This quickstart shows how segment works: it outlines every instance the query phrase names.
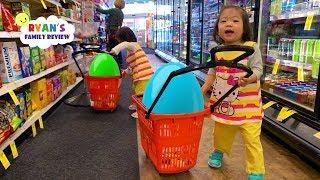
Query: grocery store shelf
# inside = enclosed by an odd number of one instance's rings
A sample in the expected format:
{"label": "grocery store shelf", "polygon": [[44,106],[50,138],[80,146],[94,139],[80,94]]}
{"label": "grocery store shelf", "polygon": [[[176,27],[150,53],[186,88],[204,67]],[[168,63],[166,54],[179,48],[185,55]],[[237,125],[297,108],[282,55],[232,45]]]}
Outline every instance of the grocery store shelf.
{"label": "grocery store shelf", "polygon": [[15,81],[5,84],[4,83],[1,89],[0,87],[0,96],[1,96],[7,93],[11,90],[14,90],[22,86],[40,78],[53,72],[69,65],[75,62],[73,60],[69,60],[69,61],[59,64],[53,67],[39,73],[35,75],[29,77],[23,78],[19,80]]}
{"label": "grocery store shelf", "polygon": [[68,87],[66,91],[61,94],[54,102],[52,102],[44,108],[40,110],[33,112],[32,116],[21,126],[23,127],[18,128],[7,140],[2,143],[0,147],[0,151],[2,151],[7,147],[24,132],[33,124],[44,114],[48,111],[58,102],[70,91],[78,84],[80,83],[82,79],[81,77],[77,77],[76,83]]}
{"label": "grocery store shelf", "polygon": [[290,13],[278,15],[271,15],[270,17],[270,21],[276,21],[278,20],[293,19],[307,17],[310,12],[310,14],[313,13],[314,15],[315,16],[320,15],[320,8],[318,9],[311,10],[305,11],[294,11]]}
{"label": "grocery store shelf", "polygon": [[81,5],[81,3],[75,0],[70,0],[73,2],[78,5]]}
{"label": "grocery store shelf", "polygon": [[[293,61],[280,59],[280,65],[284,66],[284,67],[280,67],[280,69],[285,71],[289,71],[291,72],[292,70],[284,68],[287,67],[289,67],[296,68],[294,69],[293,73],[294,71],[295,73],[297,68],[302,66],[304,70],[311,71],[312,69],[312,68],[311,64],[308,64],[299,62],[295,62]],[[266,62],[270,64],[274,64],[276,62],[276,58],[275,58],[271,56],[267,56]]]}
{"label": "grocery store shelf", "polygon": [[269,91],[267,91],[263,89],[262,88],[262,92],[271,94],[276,97],[280,99],[284,100],[293,104],[296,106],[302,107],[303,108],[311,112],[314,112],[314,108],[312,108],[310,107],[297,102],[284,96],[279,95]]}
{"label": "grocery store shelf", "polygon": [[52,0],[44,0],[46,1],[57,6],[61,7],[61,4],[59,2]]}
{"label": "grocery store shelf", "polygon": [[12,32],[0,31],[0,38],[20,38],[21,32]]}
{"label": "grocery store shelf", "polygon": [[82,21],[75,20],[67,17],[61,16],[60,17],[60,18],[65,20],[69,22],[76,23],[80,24],[81,22]]}

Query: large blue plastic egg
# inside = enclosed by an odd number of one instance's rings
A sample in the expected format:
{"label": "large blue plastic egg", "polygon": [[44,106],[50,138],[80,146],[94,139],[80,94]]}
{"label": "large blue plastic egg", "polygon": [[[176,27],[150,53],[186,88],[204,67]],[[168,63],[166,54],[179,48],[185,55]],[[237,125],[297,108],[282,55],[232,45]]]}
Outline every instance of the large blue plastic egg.
{"label": "large blue plastic egg", "polygon": [[[174,114],[189,113],[201,111],[204,109],[204,102],[202,93],[201,88],[196,78],[192,72],[176,76],[172,79],[164,91],[162,95],[152,111],[153,113],[164,114]],[[186,67],[187,66],[183,64],[178,62],[170,62],[158,68],[147,84],[143,97],[142,103],[149,109],[168,77],[170,73],[176,70]]]}

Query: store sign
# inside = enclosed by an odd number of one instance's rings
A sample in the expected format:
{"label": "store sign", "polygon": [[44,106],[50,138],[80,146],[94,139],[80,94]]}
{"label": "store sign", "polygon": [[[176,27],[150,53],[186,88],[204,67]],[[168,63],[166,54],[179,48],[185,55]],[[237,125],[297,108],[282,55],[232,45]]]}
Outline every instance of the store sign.
{"label": "store sign", "polygon": [[71,24],[64,20],[52,15],[47,18],[47,19],[43,17],[40,17],[35,20],[30,21],[25,25],[21,27],[21,34],[20,39],[23,44],[27,44],[31,47],[33,47],[37,46],[42,49],[45,49],[51,46],[51,45],[64,44],[71,42],[75,39],[74,38],[75,27]]}

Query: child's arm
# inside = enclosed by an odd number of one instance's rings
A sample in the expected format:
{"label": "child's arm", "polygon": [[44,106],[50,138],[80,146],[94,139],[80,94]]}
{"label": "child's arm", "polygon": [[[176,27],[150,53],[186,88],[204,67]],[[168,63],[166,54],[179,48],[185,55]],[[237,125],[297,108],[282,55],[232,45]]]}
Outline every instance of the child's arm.
{"label": "child's arm", "polygon": [[261,54],[259,47],[256,44],[254,47],[255,52],[254,53],[250,59],[249,62],[249,66],[250,68],[253,72],[253,74],[248,78],[241,77],[238,82],[239,86],[243,86],[242,87],[252,83],[254,83],[261,78],[263,71],[263,66]]}
{"label": "child's arm", "polygon": [[127,41],[123,42],[119,44],[113,48],[112,49],[110,52],[110,54],[113,54],[118,55],[121,50],[126,49],[133,52],[135,49],[135,47],[133,43],[131,42],[125,42]]}
{"label": "child's arm", "polygon": [[210,68],[207,75],[205,82],[201,88],[204,95],[207,91],[208,91],[214,82],[215,80],[215,76],[214,69]]}

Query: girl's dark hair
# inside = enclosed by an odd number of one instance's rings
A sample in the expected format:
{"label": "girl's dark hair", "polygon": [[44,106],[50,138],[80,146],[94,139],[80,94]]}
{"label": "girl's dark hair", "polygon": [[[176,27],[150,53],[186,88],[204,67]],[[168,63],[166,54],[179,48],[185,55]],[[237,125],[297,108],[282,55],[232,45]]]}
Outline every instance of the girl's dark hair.
{"label": "girl's dark hair", "polygon": [[117,31],[116,36],[117,40],[121,41],[119,42],[125,42],[123,41],[130,42],[137,42],[137,39],[134,33],[129,27],[124,26],[122,27]]}
{"label": "girl's dark hair", "polygon": [[224,43],[223,39],[220,38],[218,34],[218,28],[219,20],[221,15],[224,10],[233,8],[234,9],[238,10],[241,14],[242,19],[243,23],[243,30],[242,41],[251,41],[252,39],[252,31],[250,26],[249,19],[247,12],[245,10],[238,6],[230,5],[225,5],[227,6],[223,6],[218,16],[218,18],[215,24],[215,26],[213,34],[214,41],[215,41],[218,43]]}

